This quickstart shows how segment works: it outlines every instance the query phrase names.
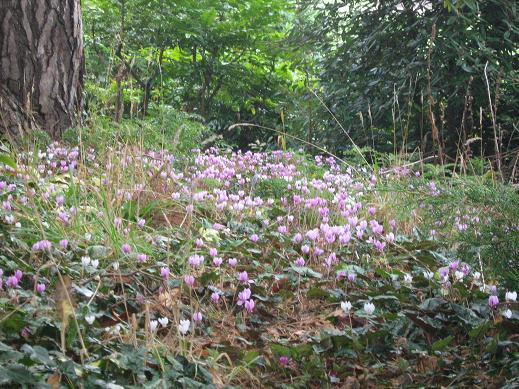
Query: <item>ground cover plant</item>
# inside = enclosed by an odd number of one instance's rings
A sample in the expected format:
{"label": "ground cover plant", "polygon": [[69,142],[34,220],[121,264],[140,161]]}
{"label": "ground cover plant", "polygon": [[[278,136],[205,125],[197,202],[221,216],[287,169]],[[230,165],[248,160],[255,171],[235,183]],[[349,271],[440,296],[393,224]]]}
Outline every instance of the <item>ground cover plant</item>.
{"label": "ground cover plant", "polygon": [[519,202],[517,190],[484,176],[447,176],[436,171],[437,165],[405,164],[377,169],[324,155],[311,157],[300,151],[242,152],[213,148],[183,155],[116,142],[102,152],[80,142],[79,146],[55,143],[16,153],[6,149],[0,161],[0,384],[4,387],[92,388],[345,387],[517,387],[519,383],[519,312],[517,299],[519,244]]}

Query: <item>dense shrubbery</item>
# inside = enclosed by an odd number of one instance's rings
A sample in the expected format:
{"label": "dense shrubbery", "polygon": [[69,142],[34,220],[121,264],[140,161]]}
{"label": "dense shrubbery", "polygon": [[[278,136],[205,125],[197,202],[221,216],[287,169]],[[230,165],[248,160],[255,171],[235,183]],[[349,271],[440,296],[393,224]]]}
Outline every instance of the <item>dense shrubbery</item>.
{"label": "dense shrubbery", "polygon": [[[519,14],[514,1],[478,0],[433,2],[429,1],[408,1],[326,2],[305,0],[299,11],[302,15],[293,33],[293,41],[306,46],[308,50],[319,53],[320,84],[325,101],[342,125],[359,144],[372,146],[387,152],[419,149],[423,152],[431,151],[451,155],[491,155],[512,150],[519,145],[519,139],[516,134],[518,97],[517,80],[518,74],[517,47]],[[314,132],[316,141],[329,144],[331,148],[340,149],[351,145],[338,124],[325,110],[321,110],[318,130]],[[502,158],[513,165],[513,156],[505,153]],[[496,150],[494,140],[497,135],[500,150]],[[491,123],[494,114],[497,125]],[[492,112],[489,104],[492,98]]]}

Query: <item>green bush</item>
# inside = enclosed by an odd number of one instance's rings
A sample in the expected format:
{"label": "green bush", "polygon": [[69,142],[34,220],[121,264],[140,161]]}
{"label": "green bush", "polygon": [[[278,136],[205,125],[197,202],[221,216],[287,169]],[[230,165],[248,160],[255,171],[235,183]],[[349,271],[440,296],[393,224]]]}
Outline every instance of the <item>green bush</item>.
{"label": "green bush", "polygon": [[182,112],[168,107],[164,107],[151,112],[147,117],[140,119],[124,119],[117,125],[110,117],[93,115],[89,119],[89,126],[81,128],[72,128],[67,130],[64,135],[64,140],[75,145],[80,141],[87,146],[104,147],[115,142],[120,143],[139,144],[148,149],[163,149],[178,152],[185,152],[195,148],[199,148],[205,144],[219,139],[203,124],[199,116]]}

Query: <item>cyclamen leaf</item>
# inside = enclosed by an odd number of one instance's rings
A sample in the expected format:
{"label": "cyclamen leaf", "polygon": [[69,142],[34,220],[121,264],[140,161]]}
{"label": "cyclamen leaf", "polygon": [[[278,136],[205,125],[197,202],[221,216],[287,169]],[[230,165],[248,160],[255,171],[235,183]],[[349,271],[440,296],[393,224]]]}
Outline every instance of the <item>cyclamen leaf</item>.
{"label": "cyclamen leaf", "polygon": [[439,340],[433,343],[431,347],[433,351],[440,351],[444,349],[451,343],[454,338],[454,336],[449,336],[449,337]]}
{"label": "cyclamen leaf", "polygon": [[2,163],[14,169],[18,168],[17,167],[16,161],[12,159],[12,158],[5,154],[0,154],[0,163]]}

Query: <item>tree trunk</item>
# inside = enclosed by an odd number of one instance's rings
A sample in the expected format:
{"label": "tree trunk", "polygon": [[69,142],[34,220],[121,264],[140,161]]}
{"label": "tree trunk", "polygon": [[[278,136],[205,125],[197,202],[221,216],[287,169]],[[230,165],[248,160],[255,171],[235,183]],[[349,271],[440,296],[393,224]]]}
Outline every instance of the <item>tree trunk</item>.
{"label": "tree trunk", "polygon": [[116,95],[115,118],[115,122],[120,123],[123,115],[124,109],[124,96],[122,82],[126,74],[126,68],[123,62],[119,66],[118,72],[115,77],[116,79]]}
{"label": "tree trunk", "polygon": [[82,110],[83,98],[83,81],[84,67],[81,12],[80,7],[80,0],[0,0],[0,131],[7,131],[20,135],[20,129],[38,127],[47,132],[54,138],[59,137],[65,129],[77,124]]}

